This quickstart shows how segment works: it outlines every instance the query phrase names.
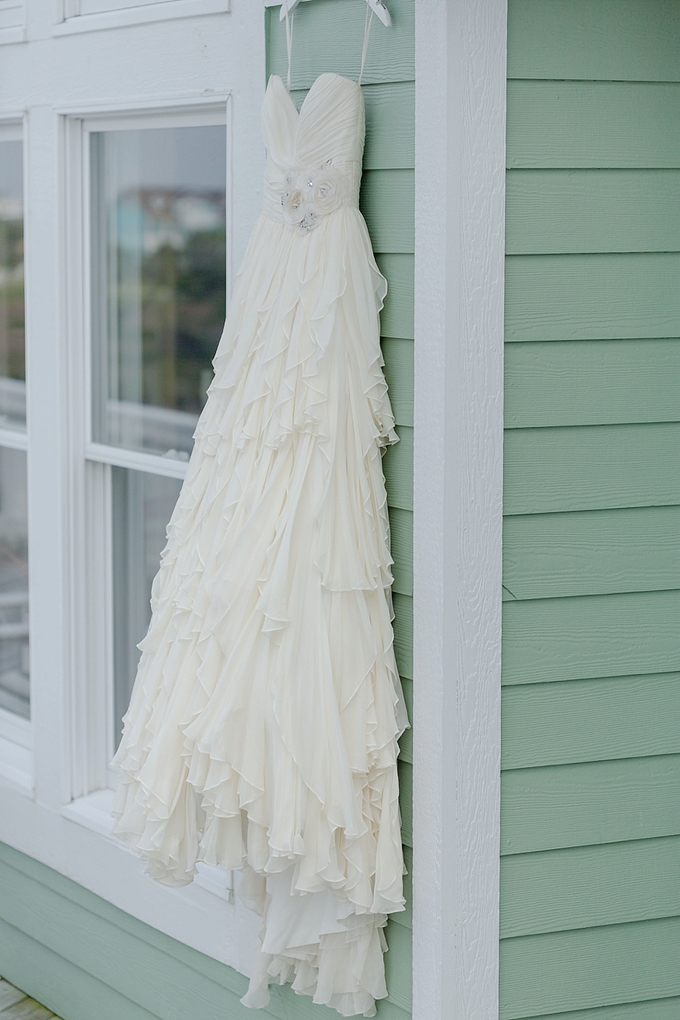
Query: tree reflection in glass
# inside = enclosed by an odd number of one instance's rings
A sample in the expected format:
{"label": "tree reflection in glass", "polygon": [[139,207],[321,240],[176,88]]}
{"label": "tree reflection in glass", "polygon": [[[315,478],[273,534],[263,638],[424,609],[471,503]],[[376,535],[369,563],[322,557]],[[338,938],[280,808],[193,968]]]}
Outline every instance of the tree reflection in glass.
{"label": "tree reflection in glass", "polygon": [[26,455],[23,451],[0,447],[0,708],[28,718],[29,714],[29,636],[28,613],[27,496]]}
{"label": "tree reflection in glass", "polygon": [[25,367],[24,256],[23,191],[23,142],[18,139],[0,139],[0,428],[26,429]]}
{"label": "tree reflection in glass", "polygon": [[211,364],[224,322],[226,289],[226,139],[224,126],[209,126],[96,132],[91,135],[93,272],[93,439],[102,443],[186,458],[191,448],[191,438],[212,375]]}

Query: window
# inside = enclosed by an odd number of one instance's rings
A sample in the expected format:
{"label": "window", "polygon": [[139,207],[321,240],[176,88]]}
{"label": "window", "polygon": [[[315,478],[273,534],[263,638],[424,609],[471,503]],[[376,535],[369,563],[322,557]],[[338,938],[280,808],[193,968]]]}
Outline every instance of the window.
{"label": "window", "polygon": [[0,712],[4,717],[4,731],[11,732],[13,722],[5,713],[27,720],[30,714],[29,678],[27,457],[26,420],[23,186],[23,151],[21,125],[0,125]]}
{"label": "window", "polygon": [[88,245],[90,304],[90,441],[88,448],[91,504],[88,515],[100,522],[92,534],[91,563],[106,563],[104,572],[91,571],[92,603],[110,631],[107,662],[97,650],[94,672],[109,676],[108,734],[103,748],[108,758],[120,739],[121,721],[128,704],[139,655],[137,647],[149,623],[151,585],[165,541],[165,529],[177,498],[195,429],[212,375],[211,365],[224,322],[226,301],[226,129],[223,115],[187,114],[180,117],[143,118],[138,125],[114,122],[85,124],[85,166],[89,178]]}

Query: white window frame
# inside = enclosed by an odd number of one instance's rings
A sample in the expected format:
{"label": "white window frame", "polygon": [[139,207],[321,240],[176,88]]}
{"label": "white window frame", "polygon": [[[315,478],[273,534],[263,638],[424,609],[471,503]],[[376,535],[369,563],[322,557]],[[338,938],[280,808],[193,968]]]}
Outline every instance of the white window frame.
{"label": "white window frame", "polygon": [[[64,201],[69,232],[66,242],[70,297],[67,334],[71,364],[82,368],[73,378],[69,411],[72,418],[74,453],[71,502],[68,516],[73,554],[71,590],[74,650],[71,683],[72,738],[70,799],[61,813],[106,837],[111,831],[111,803],[120,778],[109,764],[113,755],[113,607],[111,489],[111,468],[116,466],[178,479],[185,476],[188,465],[184,461],[92,442],[92,381],[91,224],[90,137],[93,132],[171,127],[226,126],[225,164],[228,168],[232,141],[230,134],[230,93],[213,97],[210,101],[191,99],[151,106],[142,100],[128,108],[113,110],[99,105],[62,115],[65,145]],[[201,864],[195,884],[233,903],[233,875]],[[227,217],[226,292],[230,291],[231,244],[230,240],[231,182],[229,171],[226,182]]]}
{"label": "white window frame", "polygon": [[54,34],[58,36],[111,29],[129,26],[203,15],[226,13],[230,10],[230,0],[130,0],[127,7],[90,13],[81,13],[83,0],[56,0]]}

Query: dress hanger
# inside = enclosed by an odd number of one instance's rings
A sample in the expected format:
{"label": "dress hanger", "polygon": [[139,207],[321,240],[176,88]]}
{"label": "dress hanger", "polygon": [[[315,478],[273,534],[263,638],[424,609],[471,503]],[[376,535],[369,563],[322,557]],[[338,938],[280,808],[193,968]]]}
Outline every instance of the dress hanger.
{"label": "dress hanger", "polygon": [[[391,25],[391,19],[388,8],[382,0],[366,0],[368,6],[372,11],[387,28]],[[280,20],[284,20],[287,14],[290,14],[297,7],[301,0],[282,0],[280,15]]]}

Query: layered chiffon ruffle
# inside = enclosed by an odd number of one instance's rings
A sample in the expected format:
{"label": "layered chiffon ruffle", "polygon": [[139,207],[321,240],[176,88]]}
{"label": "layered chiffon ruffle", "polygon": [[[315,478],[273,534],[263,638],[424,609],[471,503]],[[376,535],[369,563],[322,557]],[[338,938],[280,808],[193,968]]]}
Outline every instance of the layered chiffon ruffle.
{"label": "layered chiffon ruffle", "polygon": [[383,372],[378,322],[386,285],[375,264],[365,224],[357,208],[343,206],[306,236],[263,216],[256,225],[239,277],[214,365],[216,374],[195,433],[195,444],[152,591],[152,616],[116,760],[123,778],[114,803],[115,833],[144,858],[152,878],[175,887],[191,882],[199,861],[245,871],[244,893],[264,917],[262,954],[245,1003],[266,1005],[268,983],[292,981],[294,989],[349,1015],[374,1015],[374,999],[385,996],[382,929],[389,913],[403,909],[401,838],[396,765],[398,738],[407,724],[393,652],[389,528],[381,452],[397,439]]}

